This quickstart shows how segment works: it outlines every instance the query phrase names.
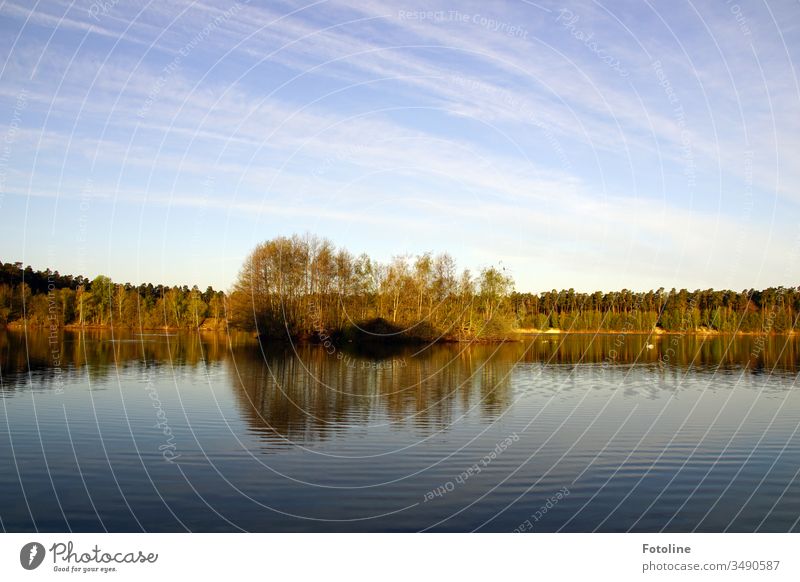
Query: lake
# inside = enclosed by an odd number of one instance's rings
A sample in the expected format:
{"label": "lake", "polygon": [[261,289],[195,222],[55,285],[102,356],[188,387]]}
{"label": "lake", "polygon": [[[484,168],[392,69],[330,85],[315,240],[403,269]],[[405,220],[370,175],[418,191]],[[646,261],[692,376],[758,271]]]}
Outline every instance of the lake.
{"label": "lake", "polygon": [[0,524],[5,531],[91,532],[114,531],[641,531],[799,531],[800,510],[800,397],[796,388],[800,347],[797,337],[642,335],[542,335],[501,344],[376,347],[366,354],[344,346],[262,346],[245,335],[64,331],[51,338],[46,331],[0,331],[0,416]]}

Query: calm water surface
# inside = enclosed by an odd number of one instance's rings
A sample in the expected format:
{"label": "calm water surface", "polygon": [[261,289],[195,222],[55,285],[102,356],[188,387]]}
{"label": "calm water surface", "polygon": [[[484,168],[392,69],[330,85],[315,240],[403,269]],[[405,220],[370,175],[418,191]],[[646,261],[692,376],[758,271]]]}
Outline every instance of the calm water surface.
{"label": "calm water surface", "polygon": [[799,531],[800,510],[800,400],[796,387],[800,349],[797,338],[578,335],[533,337],[501,345],[443,345],[363,354],[312,346],[263,348],[245,336],[66,332],[51,340],[46,333],[0,331],[0,523],[5,531],[513,531]]}

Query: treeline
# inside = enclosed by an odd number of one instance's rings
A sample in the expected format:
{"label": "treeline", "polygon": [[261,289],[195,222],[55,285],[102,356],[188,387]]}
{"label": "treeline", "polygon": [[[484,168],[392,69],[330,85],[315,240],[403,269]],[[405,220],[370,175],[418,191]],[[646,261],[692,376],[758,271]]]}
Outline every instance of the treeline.
{"label": "treeline", "polygon": [[229,299],[231,323],[236,327],[253,330],[266,337],[301,337],[322,339],[339,334],[369,336],[373,341],[406,338],[467,338],[494,337],[510,331],[515,324],[508,300],[513,289],[513,280],[499,268],[487,268],[474,276],[467,269],[458,273],[454,260],[447,254],[396,257],[386,265],[363,254],[355,257],[345,249],[337,248],[328,240],[308,235],[276,238],[258,245],[245,262]]}
{"label": "treeline", "polygon": [[[473,276],[467,269],[459,273],[452,258],[446,254],[396,257],[385,265],[365,255],[355,256],[324,239],[294,236],[273,239],[258,246],[246,260],[230,298],[230,317],[234,326],[256,330],[265,336],[324,336],[361,329],[377,334],[459,339],[503,336],[515,328],[573,331],[667,331],[770,332],[783,333],[796,329],[800,310],[800,294],[797,288],[772,288],[761,291],[670,290],[578,293],[573,290],[532,293],[515,293],[513,280],[502,268],[488,268]],[[377,319],[387,325],[373,325]]]}
{"label": "treeline", "polygon": [[515,293],[510,297],[515,319],[520,327],[545,330],[551,328],[578,331],[648,331],[655,328],[673,332],[706,330],[727,333],[738,332],[768,332],[783,333],[799,329],[798,315],[800,311],[800,289],[792,287],[777,287],[759,291],[751,289],[740,292],[730,291],[673,289],[667,292],[662,288],[656,291],[636,292],[625,290],[614,292],[577,293],[573,289],[536,294],[526,293]]}
{"label": "treeline", "polygon": [[0,325],[26,320],[29,325],[120,326],[135,328],[233,328],[256,332],[263,337],[289,337],[327,340],[367,338],[373,341],[396,339],[467,339],[504,337],[516,329],[579,331],[647,332],[658,328],[665,331],[767,332],[784,333],[799,329],[800,289],[793,287],[777,287],[760,291],[670,290],[579,293],[572,290],[525,293],[515,292],[513,279],[503,268],[489,267],[477,273],[457,269],[455,262],[447,253],[396,257],[384,264],[364,254],[356,256],[324,239],[308,235],[276,238],[260,244],[248,256],[230,293],[187,287],[119,284],[102,275],[90,280],[8,263],[0,264]]}
{"label": "treeline", "polygon": [[101,275],[91,280],[81,276],[64,276],[55,271],[36,271],[29,266],[23,269],[21,263],[0,263],[0,325],[25,322],[31,326],[41,327],[54,325],[59,326],[103,327],[110,326],[151,329],[170,328],[194,328],[202,326],[223,329],[225,319],[224,294],[209,287],[203,293],[197,288],[146,284],[135,286],[129,283],[115,283],[108,277]]}

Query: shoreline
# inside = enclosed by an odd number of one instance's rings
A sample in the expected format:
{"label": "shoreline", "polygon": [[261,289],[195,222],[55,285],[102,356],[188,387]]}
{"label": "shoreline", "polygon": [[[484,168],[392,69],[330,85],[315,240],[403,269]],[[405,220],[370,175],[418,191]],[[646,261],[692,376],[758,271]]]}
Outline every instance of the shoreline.
{"label": "shoreline", "polygon": [[[743,331],[727,332],[704,328],[695,330],[664,330],[659,328],[651,330],[567,330],[551,328],[546,330],[531,328],[516,328],[509,331],[505,337],[487,338],[440,338],[433,340],[423,340],[419,338],[406,338],[402,343],[417,343],[421,341],[431,341],[435,343],[495,343],[507,341],[518,341],[522,338],[529,338],[541,336],[590,335],[611,336],[621,335],[660,336],[793,336],[800,335],[800,331],[795,330],[781,331]],[[72,324],[56,326],[59,331],[108,331],[139,332],[168,332],[173,333],[188,332],[235,333],[246,333],[261,341],[275,341],[277,338],[260,337],[253,332],[230,327],[216,322],[216,325],[202,325],[198,327],[179,327],[169,326],[147,327],[134,327],[90,324],[84,326]],[[52,330],[50,325],[26,325],[18,320],[0,326],[0,330],[23,331],[27,329],[40,330]],[[323,343],[311,337],[295,338],[298,343],[319,344]],[[395,345],[394,341],[388,341],[384,338],[378,341],[364,343],[376,345],[380,344]]]}
{"label": "shoreline", "polygon": [[132,327],[121,325],[117,326],[92,324],[88,325],[80,325],[72,324],[53,326],[48,325],[26,324],[16,321],[0,326],[0,330],[4,330],[23,331],[27,329],[42,330],[47,330],[56,329],[60,331],[119,331],[142,332],[192,332],[196,331],[205,332],[225,332],[232,331],[239,332],[244,330],[233,329],[226,326],[216,327],[209,326],[189,327],[160,326],[156,327]]}
{"label": "shoreline", "polygon": [[743,331],[727,332],[709,329],[687,330],[683,331],[655,329],[647,331],[643,330],[565,330],[557,329],[539,330],[531,328],[513,329],[510,333],[525,336],[554,335],[631,335],[654,336],[669,335],[712,336],[762,336],[766,335],[775,336],[797,336],[800,332],[793,330],[779,332],[773,331]]}

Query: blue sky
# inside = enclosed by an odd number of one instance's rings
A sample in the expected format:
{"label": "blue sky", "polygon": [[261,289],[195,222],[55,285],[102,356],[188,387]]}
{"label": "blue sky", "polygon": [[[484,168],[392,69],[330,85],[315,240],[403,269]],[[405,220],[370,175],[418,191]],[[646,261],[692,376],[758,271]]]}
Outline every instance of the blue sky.
{"label": "blue sky", "polygon": [[382,260],[408,253],[449,251],[461,266],[475,270],[500,262],[512,272],[519,290],[578,289],[747,288],[800,282],[800,89],[796,65],[800,56],[800,3],[796,2],[465,2],[143,2],[107,0],[103,2],[5,2],[0,9],[0,259],[92,276],[103,272],[120,281],[230,286],[247,252],[262,239],[309,231]]}

